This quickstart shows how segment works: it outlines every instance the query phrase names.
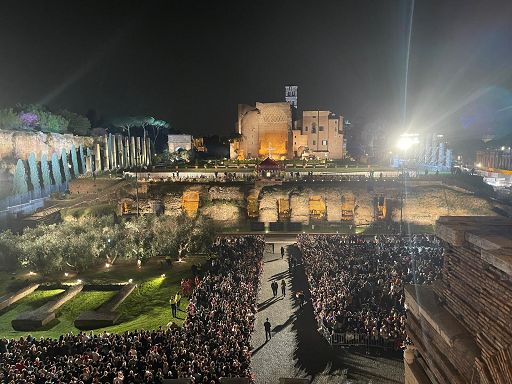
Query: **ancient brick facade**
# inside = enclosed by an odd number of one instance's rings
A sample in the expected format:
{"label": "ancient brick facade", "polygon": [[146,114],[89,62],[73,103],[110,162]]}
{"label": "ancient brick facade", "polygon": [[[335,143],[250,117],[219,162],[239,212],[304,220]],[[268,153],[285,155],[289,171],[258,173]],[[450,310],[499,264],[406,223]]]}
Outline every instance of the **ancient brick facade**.
{"label": "ancient brick facade", "polygon": [[291,139],[292,117],[290,104],[286,102],[270,103],[261,103],[257,102],[255,107],[242,104],[238,106],[238,117],[237,128],[238,132],[241,136],[240,140],[234,143],[230,147],[230,156],[232,159],[261,158],[270,157],[276,159],[283,159],[292,157]]}

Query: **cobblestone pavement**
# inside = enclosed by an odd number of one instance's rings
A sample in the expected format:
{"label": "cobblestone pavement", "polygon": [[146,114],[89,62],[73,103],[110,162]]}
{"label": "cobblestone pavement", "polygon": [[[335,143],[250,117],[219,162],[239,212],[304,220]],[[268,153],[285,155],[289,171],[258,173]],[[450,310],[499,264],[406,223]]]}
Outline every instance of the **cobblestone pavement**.
{"label": "cobblestone pavement", "polygon": [[[258,309],[252,341],[253,352],[252,365],[257,384],[278,383],[280,377],[297,377],[306,378],[316,384],[369,384],[390,384],[403,383],[403,360],[399,357],[392,358],[367,354],[363,351],[359,352],[332,348],[318,331],[309,298],[305,274],[300,261],[300,253],[295,246],[287,246],[287,255],[281,260],[280,247],[286,243],[276,243],[273,254],[271,245],[267,244],[264,260],[263,272],[260,282],[260,289],[258,295]],[[299,265],[293,273],[288,272],[288,254],[294,254],[299,260]],[[306,295],[306,305],[300,309],[294,294],[302,290]],[[264,323],[267,317],[271,322],[272,339],[266,342],[265,338]],[[279,283],[278,295],[274,298],[270,284],[275,280]],[[283,278],[287,282],[286,296],[282,296],[280,283]]]}

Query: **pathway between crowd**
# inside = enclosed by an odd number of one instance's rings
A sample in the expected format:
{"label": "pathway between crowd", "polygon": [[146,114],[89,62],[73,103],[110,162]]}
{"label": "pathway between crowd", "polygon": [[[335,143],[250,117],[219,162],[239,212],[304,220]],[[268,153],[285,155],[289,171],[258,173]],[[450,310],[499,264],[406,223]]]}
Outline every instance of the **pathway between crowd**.
{"label": "pathway between crowd", "polygon": [[[263,273],[260,280],[260,289],[258,295],[258,311],[255,323],[255,330],[252,336],[253,353],[252,362],[253,370],[256,374],[256,383],[275,383],[279,377],[292,377],[301,376],[296,372],[293,354],[296,348],[295,331],[291,328],[296,315],[292,296],[292,282],[288,267],[287,255],[281,259],[280,246],[286,247],[290,243],[282,242],[277,242],[271,244],[267,242],[264,257]],[[267,318],[271,324],[272,339],[266,342],[264,324]],[[278,295],[274,298],[271,287],[273,280],[279,283]],[[286,285],[286,296],[281,295],[281,282],[284,278]],[[274,245],[274,253],[272,253],[272,244]]]}
{"label": "pathway between crowd", "polygon": [[[256,316],[255,327],[251,340],[253,348],[252,365],[257,384],[279,383],[279,378],[285,377],[306,378],[315,384],[334,383],[338,384],[387,383],[394,384],[403,382],[403,361],[349,352],[332,348],[317,330],[309,295],[305,273],[301,263],[300,253],[296,247],[292,245],[296,239],[292,237],[273,238],[266,239],[266,248],[258,298],[258,312]],[[292,254],[298,261],[298,265],[293,273],[288,271],[288,258]],[[272,339],[267,342],[265,338],[264,322],[268,318],[271,325]],[[295,296],[298,291],[303,291],[306,296],[306,304],[301,309]],[[274,297],[271,287],[272,281],[277,281],[279,285],[278,294]],[[281,282],[284,278],[286,285],[286,296],[281,295]],[[281,259],[280,246],[286,247],[286,255]]]}

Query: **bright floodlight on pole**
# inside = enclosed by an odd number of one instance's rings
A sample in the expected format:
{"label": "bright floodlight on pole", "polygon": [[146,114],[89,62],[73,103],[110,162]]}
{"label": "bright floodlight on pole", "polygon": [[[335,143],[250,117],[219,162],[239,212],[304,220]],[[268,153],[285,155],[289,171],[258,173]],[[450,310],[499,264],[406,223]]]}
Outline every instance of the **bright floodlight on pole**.
{"label": "bright floodlight on pole", "polygon": [[406,170],[404,166],[407,166],[406,162],[407,160],[407,151],[412,147],[419,144],[419,135],[412,133],[404,133],[398,138],[397,146],[402,153],[403,157],[400,161],[400,165],[402,172],[401,179],[402,181],[400,197],[400,223],[399,232],[401,236],[403,232],[403,199],[406,192],[406,187],[405,180]]}
{"label": "bright floodlight on pole", "polygon": [[414,145],[419,143],[419,138],[417,134],[415,134],[403,133],[399,138],[397,143],[397,147],[401,150],[405,152],[406,151]]}

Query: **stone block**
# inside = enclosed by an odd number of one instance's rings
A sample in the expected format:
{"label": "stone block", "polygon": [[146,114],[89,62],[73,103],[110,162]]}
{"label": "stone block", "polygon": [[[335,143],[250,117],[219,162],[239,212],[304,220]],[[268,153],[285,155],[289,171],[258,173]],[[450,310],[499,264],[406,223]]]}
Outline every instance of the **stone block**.
{"label": "stone block", "polygon": [[0,311],[6,308],[36,290],[39,286],[39,284],[32,284],[19,290],[17,292],[10,296],[0,302]]}
{"label": "stone block", "polygon": [[74,322],[76,328],[84,330],[95,329],[110,326],[116,324],[121,314],[115,311],[118,307],[132,292],[135,289],[136,285],[131,283],[123,286],[113,298],[94,311],[86,311],[81,313]]}
{"label": "stone block", "polygon": [[56,310],[79,293],[83,289],[83,285],[81,284],[72,287],[58,296],[56,300],[50,301],[35,310],[22,313],[15,319],[11,321],[11,324],[14,329],[20,331],[31,331],[40,329],[55,319],[55,314]]}

